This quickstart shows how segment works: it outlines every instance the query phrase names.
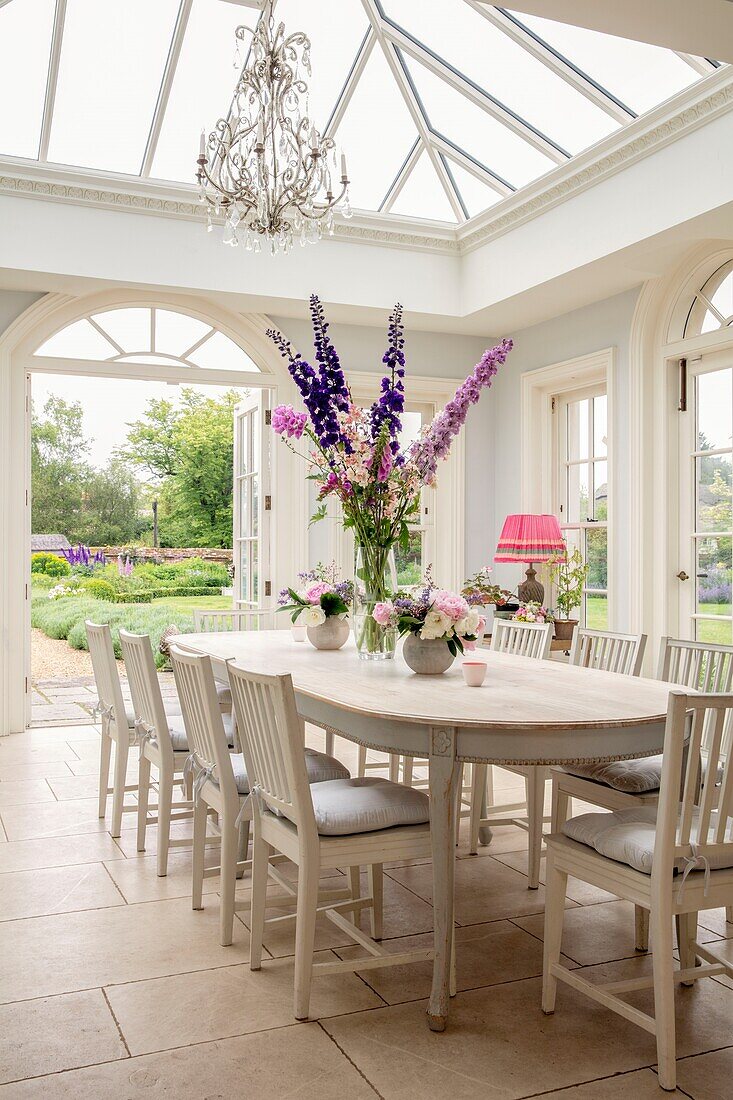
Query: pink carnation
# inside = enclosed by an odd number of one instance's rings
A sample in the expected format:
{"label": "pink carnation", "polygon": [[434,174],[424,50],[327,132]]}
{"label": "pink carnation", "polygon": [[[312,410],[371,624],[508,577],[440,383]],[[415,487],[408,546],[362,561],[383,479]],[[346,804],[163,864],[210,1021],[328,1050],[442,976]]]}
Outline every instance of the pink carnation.
{"label": "pink carnation", "polygon": [[390,625],[394,610],[394,604],[390,601],[376,603],[371,615],[378,624],[385,627]]}
{"label": "pink carnation", "polygon": [[433,596],[433,607],[444,614],[453,621],[456,622],[465,617],[469,612],[469,606],[464,598],[456,594],[443,590],[438,590]]}
{"label": "pink carnation", "polygon": [[325,582],[315,582],[306,589],[305,598],[312,604],[319,604],[322,594],[332,591],[332,586]]}
{"label": "pink carnation", "polygon": [[296,412],[292,406],[279,405],[272,411],[271,426],[276,433],[287,437],[301,439],[307,420],[307,414],[303,412]]}

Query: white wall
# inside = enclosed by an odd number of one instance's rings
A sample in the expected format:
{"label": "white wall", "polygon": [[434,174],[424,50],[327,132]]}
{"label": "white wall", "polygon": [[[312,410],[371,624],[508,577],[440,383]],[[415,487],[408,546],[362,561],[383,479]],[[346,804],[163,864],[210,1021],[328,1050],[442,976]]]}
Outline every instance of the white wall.
{"label": "white wall", "polygon": [[[519,433],[520,429],[520,378],[524,372],[565,361],[609,347],[616,348],[615,422],[611,427],[615,455],[614,470],[614,493],[611,536],[616,565],[616,584],[624,585],[629,575],[629,546],[630,516],[628,507],[629,493],[629,336],[633,314],[639,292],[638,288],[512,334],[514,349],[496,381],[492,404],[494,465],[492,491],[495,506],[490,539],[492,557],[505,515],[520,509]],[[497,580],[508,587],[517,585],[519,566],[496,564],[495,571]],[[619,631],[628,627],[625,620],[614,624]],[[625,608],[625,601],[620,602],[620,616]]]}
{"label": "white wall", "polygon": [[[479,404],[471,409],[465,428],[466,467],[467,475],[466,500],[465,567],[472,573],[488,560],[493,530],[493,491],[492,410],[497,393],[492,389],[484,393]],[[496,343],[495,339],[413,331],[408,328],[406,334],[407,369],[405,383],[408,400],[410,391],[409,375],[456,379],[457,387],[477,363],[486,348]],[[382,355],[386,348],[386,319],[384,328],[333,324],[329,332],[346,372],[382,372]],[[312,349],[312,334],[309,322],[285,318],[273,318],[273,322],[291,341],[306,359]],[[310,548],[313,561],[326,560],[328,535],[326,524],[322,522],[311,529]]]}
{"label": "white wall", "polygon": [[40,293],[32,292],[13,291],[0,289],[0,333],[1,335],[20,314],[42,296]]}

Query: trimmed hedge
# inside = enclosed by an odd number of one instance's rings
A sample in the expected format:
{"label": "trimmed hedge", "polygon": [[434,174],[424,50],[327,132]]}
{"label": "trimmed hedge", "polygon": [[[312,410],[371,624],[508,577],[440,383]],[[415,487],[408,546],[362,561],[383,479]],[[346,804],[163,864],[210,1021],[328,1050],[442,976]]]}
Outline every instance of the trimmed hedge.
{"label": "trimmed hedge", "polygon": [[38,552],[31,555],[31,571],[53,577],[59,577],[68,575],[71,571],[71,567],[66,559],[47,552]]}
{"label": "trimmed hedge", "polygon": [[135,592],[115,593],[114,602],[127,604],[142,603],[147,604],[159,599],[182,596],[197,596],[220,595],[221,586],[178,586],[172,587],[151,589]]}

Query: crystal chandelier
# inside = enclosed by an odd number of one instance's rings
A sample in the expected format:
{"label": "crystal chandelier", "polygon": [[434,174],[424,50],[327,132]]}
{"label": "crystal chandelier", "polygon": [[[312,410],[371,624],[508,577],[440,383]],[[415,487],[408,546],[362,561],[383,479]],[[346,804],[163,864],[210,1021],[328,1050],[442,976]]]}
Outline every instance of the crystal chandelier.
{"label": "crystal chandelier", "polygon": [[267,1],[255,30],[242,25],[236,29],[237,63],[240,45],[252,36],[249,57],[236,86],[229,118],[220,118],[207,138],[202,131],[197,175],[200,202],[207,206],[209,232],[215,218],[224,216],[224,243],[260,252],[262,239],[269,240],[271,252],[288,251],[297,239],[303,246],[333,232],[334,210],[340,209],[344,217],[351,217],[345,156],[341,154],[338,172],[335,144],[331,137],[322,137],[308,118],[308,85],[302,73],[311,75],[309,38],[301,31],[286,35],[283,23],[275,24],[273,16],[274,0]]}

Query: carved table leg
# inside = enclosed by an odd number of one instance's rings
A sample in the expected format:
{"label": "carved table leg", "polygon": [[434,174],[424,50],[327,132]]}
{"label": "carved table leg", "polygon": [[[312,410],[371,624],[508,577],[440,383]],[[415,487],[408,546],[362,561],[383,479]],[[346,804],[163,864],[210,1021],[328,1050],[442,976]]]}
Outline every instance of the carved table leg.
{"label": "carved table leg", "polygon": [[[482,846],[486,846],[490,845],[493,835],[491,827],[487,825],[479,828],[479,842]],[[485,783],[482,790],[481,797],[481,818],[486,819],[488,804],[487,793],[487,784]],[[492,796],[490,801],[493,805],[493,781],[492,784]],[[492,773],[489,765],[488,773],[490,777]]]}
{"label": "carved table leg", "polygon": [[429,779],[433,873],[434,940],[435,952],[432,989],[427,1011],[429,1027],[435,1031],[443,1031],[447,1023],[448,1012],[450,967],[453,925],[455,846],[454,842],[458,783],[462,771],[455,758],[455,731],[451,728],[441,727],[431,729],[431,746]]}

